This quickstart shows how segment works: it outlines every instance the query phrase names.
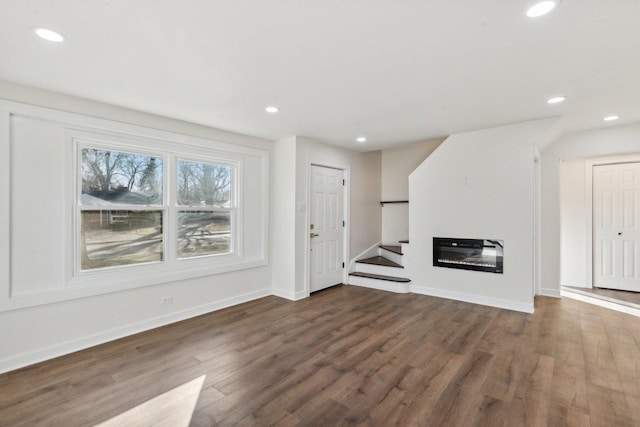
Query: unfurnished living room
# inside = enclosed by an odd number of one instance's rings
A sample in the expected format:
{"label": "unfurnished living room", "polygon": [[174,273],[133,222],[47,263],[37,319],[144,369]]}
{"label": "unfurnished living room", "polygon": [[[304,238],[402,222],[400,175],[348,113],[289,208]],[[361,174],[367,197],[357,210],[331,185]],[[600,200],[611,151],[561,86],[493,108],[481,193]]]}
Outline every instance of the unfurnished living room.
{"label": "unfurnished living room", "polygon": [[633,0],[341,0],[186,0],[4,0],[0,2],[0,426],[640,426],[640,2]]}

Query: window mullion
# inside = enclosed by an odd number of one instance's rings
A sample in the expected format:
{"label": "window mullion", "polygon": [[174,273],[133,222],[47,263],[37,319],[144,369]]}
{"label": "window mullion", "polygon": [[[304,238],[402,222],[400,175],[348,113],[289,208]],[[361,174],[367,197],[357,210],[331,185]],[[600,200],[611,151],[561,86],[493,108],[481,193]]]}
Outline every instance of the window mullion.
{"label": "window mullion", "polygon": [[166,189],[164,201],[166,212],[167,212],[165,226],[165,259],[167,263],[172,264],[176,262],[177,256],[176,246],[177,238],[177,214],[176,207],[177,203],[176,198],[177,190],[176,159],[176,155],[167,155],[167,169],[165,185]]}

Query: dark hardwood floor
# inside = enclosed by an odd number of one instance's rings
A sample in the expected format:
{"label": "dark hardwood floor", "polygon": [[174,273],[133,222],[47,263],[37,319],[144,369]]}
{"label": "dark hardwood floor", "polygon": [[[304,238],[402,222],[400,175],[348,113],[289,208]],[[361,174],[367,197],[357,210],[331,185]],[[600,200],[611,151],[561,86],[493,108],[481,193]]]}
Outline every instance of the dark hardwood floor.
{"label": "dark hardwood floor", "polygon": [[95,425],[206,374],[190,423],[195,426],[262,425],[338,426],[342,425],[383,426],[505,426],[640,426],[640,319],[570,299],[536,298],[536,312],[532,315],[414,294],[397,294],[343,285],[313,295],[310,299],[292,302],[272,296],[109,343],[0,376],[0,426],[54,425],[59,426]]}

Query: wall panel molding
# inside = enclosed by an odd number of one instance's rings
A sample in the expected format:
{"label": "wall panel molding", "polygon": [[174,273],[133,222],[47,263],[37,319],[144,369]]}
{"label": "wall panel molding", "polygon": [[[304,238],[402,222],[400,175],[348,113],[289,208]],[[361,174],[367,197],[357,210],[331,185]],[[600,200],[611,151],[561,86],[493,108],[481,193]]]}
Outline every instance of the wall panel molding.
{"label": "wall panel molding", "polygon": [[[10,101],[0,100],[0,198],[3,202],[0,207],[0,312],[114,292],[268,265],[269,207],[269,150],[257,148],[249,136],[247,146],[103,119]],[[237,210],[237,240],[235,256],[193,259],[87,272],[76,272],[74,266],[75,224],[72,219],[76,212],[76,165],[73,159],[78,139],[137,148],[172,156],[229,158],[241,165],[239,169],[240,201]]]}

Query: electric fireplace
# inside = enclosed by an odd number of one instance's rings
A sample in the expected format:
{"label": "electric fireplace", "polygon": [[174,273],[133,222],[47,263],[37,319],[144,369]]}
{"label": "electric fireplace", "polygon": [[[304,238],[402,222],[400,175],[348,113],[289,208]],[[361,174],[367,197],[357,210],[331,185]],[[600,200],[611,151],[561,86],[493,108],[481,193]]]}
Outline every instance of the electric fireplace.
{"label": "electric fireplace", "polygon": [[441,238],[433,237],[433,266],[441,267],[497,273],[503,273],[503,240],[477,239]]}

